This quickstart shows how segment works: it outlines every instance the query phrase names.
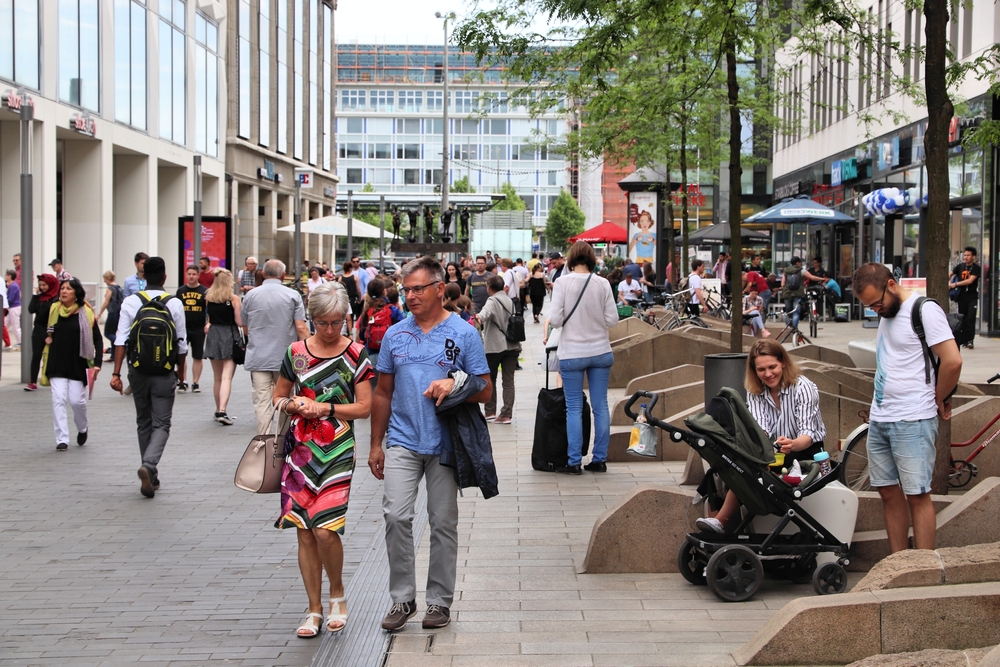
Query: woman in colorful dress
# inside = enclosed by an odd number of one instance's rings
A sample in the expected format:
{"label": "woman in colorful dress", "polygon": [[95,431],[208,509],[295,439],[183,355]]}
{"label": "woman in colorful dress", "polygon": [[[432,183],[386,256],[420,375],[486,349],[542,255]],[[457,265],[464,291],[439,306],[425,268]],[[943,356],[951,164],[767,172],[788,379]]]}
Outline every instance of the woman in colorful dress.
{"label": "woman in colorful dress", "polygon": [[364,346],[342,335],[342,325],[352,309],[347,291],[341,283],[329,282],[317,287],[310,296],[308,308],[316,333],[308,339],[294,343],[288,348],[273,395],[274,405],[293,417],[286,440],[286,458],[282,477],[281,514],[275,527],[297,529],[299,553],[298,560],[309,603],[307,619],[295,632],[301,639],[318,636],[323,621],[322,574],[325,568],[329,581],[330,606],[326,621],[326,630],[335,633],[343,630],[347,621],[347,605],[342,577],[343,551],[341,536],[344,531],[352,474],[355,466],[355,442],[352,420],[367,418],[370,413],[374,370]]}

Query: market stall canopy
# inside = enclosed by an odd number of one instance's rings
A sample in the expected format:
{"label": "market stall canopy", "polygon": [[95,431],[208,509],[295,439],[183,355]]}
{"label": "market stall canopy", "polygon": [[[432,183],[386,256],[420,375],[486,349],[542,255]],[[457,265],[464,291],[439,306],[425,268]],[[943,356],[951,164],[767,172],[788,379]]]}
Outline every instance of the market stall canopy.
{"label": "market stall canopy", "polygon": [[853,217],[813,201],[808,195],[801,195],[797,197],[784,199],[779,203],[767,209],[745,219],[743,223],[780,223],[833,224],[857,221]]}
{"label": "market stall canopy", "polygon": [[[717,244],[728,245],[731,239],[729,223],[707,225],[688,234],[688,244]],[[770,236],[750,229],[741,228],[741,239],[750,242],[770,242]],[[677,235],[674,242],[679,244],[682,240],[682,235]]]}
{"label": "market stall canopy", "polygon": [[[337,236],[347,236],[347,219],[341,216],[333,215],[300,222],[301,233]],[[352,235],[356,238],[380,238],[380,228],[355,219],[352,224]],[[279,227],[277,231],[294,233],[294,224]],[[390,239],[397,238],[387,227],[385,237]]]}
{"label": "market stall canopy", "polygon": [[625,243],[627,240],[627,231],[622,227],[609,221],[605,222],[591,229],[587,230],[566,240],[572,244],[579,241],[584,241],[588,243]]}

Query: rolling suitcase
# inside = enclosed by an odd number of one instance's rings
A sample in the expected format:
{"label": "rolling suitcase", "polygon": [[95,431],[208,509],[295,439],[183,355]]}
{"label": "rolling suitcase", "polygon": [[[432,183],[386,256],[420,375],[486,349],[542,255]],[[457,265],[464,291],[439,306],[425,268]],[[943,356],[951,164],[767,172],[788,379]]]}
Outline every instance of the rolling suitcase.
{"label": "rolling suitcase", "polygon": [[[531,461],[534,470],[552,472],[558,467],[566,466],[568,461],[568,442],[566,424],[566,404],[563,388],[549,389],[549,354],[552,350],[546,349],[546,386],[539,391]],[[591,431],[591,409],[585,394],[582,414],[583,428],[583,448],[582,453],[585,457],[589,450]]]}

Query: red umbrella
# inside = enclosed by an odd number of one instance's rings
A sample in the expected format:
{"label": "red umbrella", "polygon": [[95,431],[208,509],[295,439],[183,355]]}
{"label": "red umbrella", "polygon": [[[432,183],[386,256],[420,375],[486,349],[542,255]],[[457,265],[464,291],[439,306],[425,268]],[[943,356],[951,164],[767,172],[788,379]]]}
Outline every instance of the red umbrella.
{"label": "red umbrella", "polygon": [[610,221],[606,221],[600,225],[585,231],[578,235],[568,239],[568,242],[573,243],[580,241],[584,241],[588,243],[627,243],[627,233],[624,228]]}

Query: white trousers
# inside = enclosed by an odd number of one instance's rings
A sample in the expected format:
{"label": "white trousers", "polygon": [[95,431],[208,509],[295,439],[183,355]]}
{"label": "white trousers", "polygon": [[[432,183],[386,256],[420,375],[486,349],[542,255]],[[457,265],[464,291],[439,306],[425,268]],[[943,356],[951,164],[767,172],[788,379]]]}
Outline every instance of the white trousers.
{"label": "white trousers", "polygon": [[7,328],[10,336],[12,346],[20,345],[21,339],[20,319],[21,315],[21,306],[8,308],[8,311],[5,322]]}
{"label": "white trousers", "polygon": [[72,409],[75,423],[78,432],[86,432],[88,428],[86,397],[87,387],[83,382],[56,377],[50,379],[55,435],[57,444],[62,443],[70,444],[67,412],[66,407],[68,402]]}

